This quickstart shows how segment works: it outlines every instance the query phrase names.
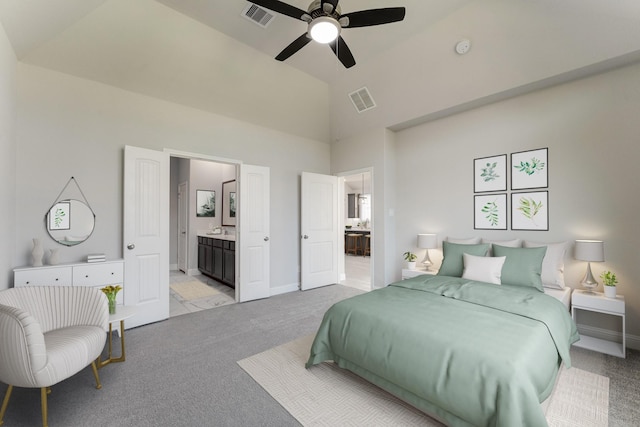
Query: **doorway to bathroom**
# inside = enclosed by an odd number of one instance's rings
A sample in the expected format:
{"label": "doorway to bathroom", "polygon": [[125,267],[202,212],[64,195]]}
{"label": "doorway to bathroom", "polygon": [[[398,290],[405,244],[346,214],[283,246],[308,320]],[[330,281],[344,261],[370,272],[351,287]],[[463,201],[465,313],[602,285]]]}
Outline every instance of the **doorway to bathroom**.
{"label": "doorway to bathroom", "polygon": [[343,266],[340,284],[367,291],[372,290],[373,252],[373,241],[374,237],[373,212],[372,169],[367,169],[345,172],[341,176],[341,189],[344,208],[341,216],[344,232],[344,245]]}

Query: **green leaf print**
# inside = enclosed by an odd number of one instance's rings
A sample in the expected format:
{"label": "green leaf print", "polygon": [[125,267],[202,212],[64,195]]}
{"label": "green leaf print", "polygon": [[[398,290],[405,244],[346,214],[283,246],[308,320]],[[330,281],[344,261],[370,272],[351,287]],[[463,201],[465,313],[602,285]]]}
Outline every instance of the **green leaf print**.
{"label": "green leaf print", "polygon": [[545,167],[545,163],[540,160],[536,158],[533,158],[529,161],[521,161],[519,165],[512,166],[519,171],[525,173],[530,176],[537,172],[543,171]]}
{"label": "green leaf print", "polygon": [[486,214],[485,217],[488,221],[492,227],[498,226],[499,218],[498,205],[494,202],[488,202],[482,207],[481,211]]}

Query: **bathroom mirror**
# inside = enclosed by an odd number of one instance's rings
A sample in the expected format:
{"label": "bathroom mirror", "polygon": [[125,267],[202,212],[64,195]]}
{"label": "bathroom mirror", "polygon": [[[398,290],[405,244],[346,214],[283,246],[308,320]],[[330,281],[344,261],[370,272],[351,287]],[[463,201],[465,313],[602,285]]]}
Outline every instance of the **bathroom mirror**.
{"label": "bathroom mirror", "polygon": [[67,246],[73,246],[81,243],[88,239],[94,230],[95,222],[95,215],[89,206],[80,200],[70,199],[57,201],[51,208],[45,218],[47,230],[52,239],[61,244]]}

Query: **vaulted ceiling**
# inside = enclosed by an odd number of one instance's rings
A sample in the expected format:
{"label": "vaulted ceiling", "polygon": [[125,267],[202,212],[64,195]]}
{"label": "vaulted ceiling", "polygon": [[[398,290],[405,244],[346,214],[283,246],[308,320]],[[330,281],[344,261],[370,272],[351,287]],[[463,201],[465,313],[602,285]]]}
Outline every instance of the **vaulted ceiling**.
{"label": "vaulted ceiling", "polygon": [[[276,128],[327,142],[350,136],[376,125],[399,129],[422,121],[509,96],[640,60],[640,1],[631,0],[340,0],[343,13],[366,9],[406,6],[406,18],[402,22],[366,28],[344,29],[342,34],[358,64],[346,70],[327,46],[311,43],[281,64],[273,59],[284,47],[307,30],[304,22],[277,14],[265,29],[241,16],[248,3],[241,0],[1,0],[0,19],[19,61],[221,114],[220,98],[230,111],[242,111],[251,118],[267,113],[251,109],[252,97],[263,96],[262,104],[273,98],[308,97],[310,103],[322,99],[321,91],[328,92],[327,118],[301,120],[298,127],[282,124],[272,115],[263,120]],[[378,107],[364,113],[357,114],[347,94],[364,86],[370,90]],[[457,41],[469,39],[472,47],[464,56],[454,52]],[[234,79],[250,87],[244,88],[237,82],[233,93],[211,83],[225,80],[232,88]],[[291,5],[306,10],[311,0],[288,0]]]}

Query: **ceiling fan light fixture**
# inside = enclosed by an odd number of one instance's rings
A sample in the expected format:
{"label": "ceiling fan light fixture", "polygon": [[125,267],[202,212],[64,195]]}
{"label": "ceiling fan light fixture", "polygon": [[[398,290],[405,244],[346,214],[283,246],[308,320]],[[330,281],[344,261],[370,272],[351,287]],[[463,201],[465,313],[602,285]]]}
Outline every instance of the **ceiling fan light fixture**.
{"label": "ceiling fan light fixture", "polygon": [[333,42],[340,34],[341,27],[338,21],[331,17],[325,16],[323,17],[319,17],[313,20],[309,23],[308,32],[312,39],[319,43],[326,44]]}

